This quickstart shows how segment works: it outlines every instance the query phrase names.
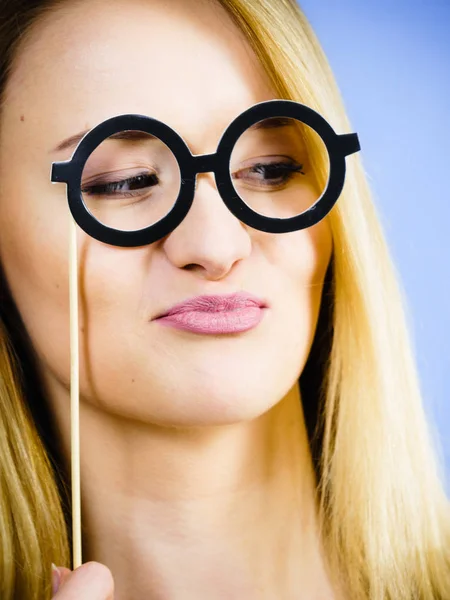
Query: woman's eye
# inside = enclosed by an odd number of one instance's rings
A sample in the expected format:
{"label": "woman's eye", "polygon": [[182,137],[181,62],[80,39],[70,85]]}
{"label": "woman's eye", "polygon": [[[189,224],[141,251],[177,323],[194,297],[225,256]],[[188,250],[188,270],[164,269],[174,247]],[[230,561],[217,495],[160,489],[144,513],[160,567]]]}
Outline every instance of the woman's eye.
{"label": "woman's eye", "polygon": [[256,183],[262,183],[264,186],[269,187],[274,186],[288,182],[297,172],[305,176],[303,169],[303,164],[295,162],[273,162],[269,163],[257,163],[251,166],[236,172],[233,176],[234,179],[246,179]]}
{"label": "woman's eye", "polygon": [[82,193],[93,196],[104,196],[131,197],[141,195],[143,191],[158,184],[159,180],[156,174],[145,173],[124,179],[113,181],[97,181],[83,187]]}

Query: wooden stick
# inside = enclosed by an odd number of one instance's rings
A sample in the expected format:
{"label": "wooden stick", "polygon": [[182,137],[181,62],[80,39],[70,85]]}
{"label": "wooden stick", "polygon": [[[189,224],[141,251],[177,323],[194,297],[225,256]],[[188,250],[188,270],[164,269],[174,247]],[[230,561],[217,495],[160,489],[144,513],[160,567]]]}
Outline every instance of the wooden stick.
{"label": "wooden stick", "polygon": [[77,249],[77,228],[74,220],[70,214],[69,290],[70,298],[70,360],[71,364],[70,383],[71,438],[71,481],[72,503],[72,533],[73,555],[73,570],[82,564],[81,547],[81,506],[80,483],[80,450],[79,427],[79,345],[78,322],[78,272]]}

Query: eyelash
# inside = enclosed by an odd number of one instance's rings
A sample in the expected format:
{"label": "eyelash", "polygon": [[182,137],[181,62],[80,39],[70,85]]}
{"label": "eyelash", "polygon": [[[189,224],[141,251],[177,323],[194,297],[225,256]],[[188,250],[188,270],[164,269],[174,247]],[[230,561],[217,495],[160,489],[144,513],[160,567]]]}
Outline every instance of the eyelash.
{"label": "eyelash", "polygon": [[[94,196],[99,196],[118,195],[117,192],[120,192],[120,188],[135,184],[144,183],[141,187],[121,193],[122,197],[130,198],[140,195],[143,189],[156,186],[158,182],[158,178],[156,174],[152,173],[142,173],[126,179],[104,183],[101,182],[86,186],[82,189],[82,193]],[[303,170],[303,165],[295,162],[277,162],[273,163],[257,163],[252,166],[237,172],[233,177],[235,179],[243,179],[236,175],[250,171],[250,172],[262,174],[270,177],[264,177],[263,180],[271,182],[270,175],[281,171],[280,180],[276,185],[284,184],[292,178],[295,173],[306,174]],[[264,187],[275,187],[272,182]]]}
{"label": "eyelash", "polygon": [[96,183],[84,187],[81,191],[85,194],[99,196],[103,196],[113,194],[118,191],[119,187],[127,185],[129,186],[135,183],[145,182],[144,186],[128,192],[122,192],[122,195],[126,197],[134,197],[140,193],[145,188],[155,186],[158,182],[157,174],[149,173],[142,173],[132,177],[116,181],[105,183]]}
{"label": "eyelash", "polygon": [[[303,169],[303,165],[295,162],[276,162],[272,163],[258,163],[246,169],[241,170],[244,172],[248,170],[266,175],[274,172],[281,171],[281,177],[282,179],[281,184],[285,183],[291,179],[295,173],[299,173],[305,175]],[[267,187],[271,187],[270,185]]]}

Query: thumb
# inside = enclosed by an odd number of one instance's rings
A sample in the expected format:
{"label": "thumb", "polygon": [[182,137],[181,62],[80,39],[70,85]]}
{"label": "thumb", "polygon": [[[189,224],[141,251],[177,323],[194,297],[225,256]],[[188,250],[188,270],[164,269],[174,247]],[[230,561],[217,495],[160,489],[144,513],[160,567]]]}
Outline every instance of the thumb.
{"label": "thumb", "polygon": [[58,567],[53,563],[51,564],[52,574],[52,594],[54,595],[58,590],[71,572],[71,570],[65,567],[60,566]]}
{"label": "thumb", "polygon": [[61,571],[59,583],[54,600],[113,600],[114,590],[114,583],[111,571],[103,564],[94,561],[90,561],[83,564],[73,571],[63,567],[58,567],[58,571]]}

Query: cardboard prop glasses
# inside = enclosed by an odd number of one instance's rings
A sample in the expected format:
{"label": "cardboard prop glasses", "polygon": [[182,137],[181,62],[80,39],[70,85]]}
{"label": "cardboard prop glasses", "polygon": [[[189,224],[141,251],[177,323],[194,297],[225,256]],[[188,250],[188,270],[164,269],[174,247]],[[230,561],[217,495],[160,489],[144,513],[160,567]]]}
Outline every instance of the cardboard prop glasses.
{"label": "cardboard prop glasses", "polygon": [[284,233],[313,226],[326,216],[335,204],[343,188],[346,168],[345,157],[361,150],[357,133],[339,135],[319,113],[300,103],[288,100],[271,100],[253,105],[234,119],[222,134],[215,154],[193,155],[181,136],[166,124],[151,117],[131,114],[113,117],[97,125],[82,138],[69,161],[52,163],[51,182],[66,182],[70,210],[76,223],[90,236],[104,243],[125,247],[143,246],[159,240],[175,229],[188,213],[194,199],[197,174],[213,172],[220,196],[228,208],[239,220],[256,229],[272,233]]}

